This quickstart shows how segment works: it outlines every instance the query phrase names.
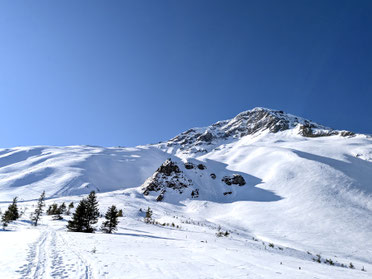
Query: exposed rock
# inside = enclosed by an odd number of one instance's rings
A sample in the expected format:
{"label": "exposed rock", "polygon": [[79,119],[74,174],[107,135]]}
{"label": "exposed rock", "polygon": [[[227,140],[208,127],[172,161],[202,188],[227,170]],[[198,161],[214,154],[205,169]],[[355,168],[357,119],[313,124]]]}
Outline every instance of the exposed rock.
{"label": "exposed rock", "polygon": [[158,168],[157,172],[162,173],[168,176],[170,176],[173,172],[175,173],[179,173],[181,172],[178,166],[170,159],[168,159]]}
{"label": "exposed rock", "polygon": [[242,186],[246,184],[246,183],[244,179],[241,175],[237,174],[234,174],[232,177],[226,176],[223,177],[222,180],[224,182],[228,185],[231,186],[232,184]]}
{"label": "exposed rock", "polygon": [[164,195],[166,191],[164,191],[166,190],[162,191],[160,195],[156,198],[156,201],[160,202],[161,201],[164,199]]}
{"label": "exposed rock", "polygon": [[190,162],[187,162],[184,164],[186,169],[193,169],[194,168],[194,164]]}
{"label": "exposed rock", "polygon": [[142,186],[143,194],[148,196],[152,192],[161,192],[156,199],[158,201],[162,201],[168,188],[176,191],[181,194],[183,193],[184,189],[189,187],[192,183],[192,181],[186,178],[183,173],[179,168],[177,164],[170,159],[169,159],[164,162],[150,178],[148,178]]}
{"label": "exposed rock", "polygon": [[212,173],[211,172],[210,176],[212,179],[216,179],[216,174]]}
{"label": "exposed rock", "polygon": [[299,134],[305,137],[322,137],[327,136],[338,135],[339,132],[331,129],[326,130],[322,129],[313,130],[316,126],[313,124],[308,123],[310,122],[305,122],[305,124],[301,125],[300,126],[299,130]]}
{"label": "exposed rock", "polygon": [[193,190],[191,193],[191,197],[194,198],[198,198],[199,196],[199,190],[197,189]]}
{"label": "exposed rock", "polygon": [[340,131],[340,135],[344,137],[348,137],[355,136],[355,133],[354,133],[350,131]]}
{"label": "exposed rock", "polygon": [[202,170],[206,169],[206,166],[203,164],[199,164],[197,165],[198,169]]}
{"label": "exposed rock", "polygon": [[175,147],[183,153],[189,154],[206,153],[222,144],[227,140],[232,139],[239,139],[248,135],[253,135],[265,131],[272,133],[276,133],[290,129],[299,128],[299,134],[305,137],[319,137],[336,135],[347,136],[353,136],[352,132],[334,130],[305,119],[280,111],[263,108],[256,108],[241,113],[232,119],[217,122],[210,126],[203,128],[197,128],[191,129],[175,137],[166,143],[162,143],[164,147]]}
{"label": "exposed rock", "polygon": [[228,192],[224,192],[223,194],[224,196],[232,194],[232,192],[230,191]]}
{"label": "exposed rock", "polygon": [[198,137],[198,140],[206,142],[211,142],[213,139],[213,134],[211,132],[207,131],[205,133]]}

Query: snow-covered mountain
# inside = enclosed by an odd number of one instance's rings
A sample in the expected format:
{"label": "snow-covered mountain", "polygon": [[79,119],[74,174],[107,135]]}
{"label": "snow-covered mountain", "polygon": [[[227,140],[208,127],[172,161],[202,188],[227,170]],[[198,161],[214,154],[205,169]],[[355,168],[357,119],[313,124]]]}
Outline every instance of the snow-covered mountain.
{"label": "snow-covered mountain", "polygon": [[354,135],[354,133],[347,131],[338,131],[299,117],[279,111],[263,108],[256,108],[241,113],[232,119],[218,122],[210,126],[202,128],[196,128],[190,129],[184,132],[165,143],[160,145],[162,148],[174,153],[182,153],[194,156],[200,156],[200,153],[206,153],[216,147],[226,143],[240,139],[246,136],[257,136],[266,133],[275,133],[290,130],[295,134],[301,135],[305,137],[319,137],[337,135],[345,137]]}
{"label": "snow-covered mountain", "polygon": [[[232,119],[218,122],[205,128],[193,128],[164,143],[128,148],[109,148],[89,146],[51,147],[49,146],[19,147],[0,150],[0,201],[6,205],[15,195],[27,203],[37,198],[44,189],[49,199],[72,200],[93,190],[97,191],[103,204],[117,201],[130,208],[151,206],[155,211],[196,219],[211,226],[221,226],[237,233],[244,240],[253,238],[291,249],[286,255],[312,264],[312,255],[321,254],[343,263],[355,262],[372,270],[372,138],[366,135],[334,130],[305,119],[282,112],[260,108],[241,113]],[[363,278],[369,272],[354,273],[334,272],[338,267],[327,267],[324,277],[318,274],[318,278]],[[282,278],[301,278],[295,273],[289,273]],[[315,268],[302,278],[313,278]],[[134,221],[138,217],[133,208],[133,214],[129,214]],[[255,278],[266,277],[257,271]]]}

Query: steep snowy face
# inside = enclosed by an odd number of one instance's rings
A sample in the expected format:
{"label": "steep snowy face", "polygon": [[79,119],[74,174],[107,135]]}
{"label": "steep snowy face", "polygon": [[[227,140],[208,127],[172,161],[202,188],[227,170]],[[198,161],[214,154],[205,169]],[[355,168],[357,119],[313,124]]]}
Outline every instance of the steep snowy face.
{"label": "steep snowy face", "polygon": [[218,145],[233,141],[249,135],[258,135],[264,132],[275,133],[286,130],[293,129],[295,133],[305,137],[316,137],[337,135],[346,136],[350,136],[355,135],[351,132],[345,131],[338,131],[299,117],[279,111],[263,108],[256,108],[241,113],[230,120],[220,121],[208,127],[202,128],[196,128],[190,129],[178,135],[169,141],[163,144],[163,148],[173,148],[173,150],[179,150],[183,153],[187,154],[194,153],[206,153]]}

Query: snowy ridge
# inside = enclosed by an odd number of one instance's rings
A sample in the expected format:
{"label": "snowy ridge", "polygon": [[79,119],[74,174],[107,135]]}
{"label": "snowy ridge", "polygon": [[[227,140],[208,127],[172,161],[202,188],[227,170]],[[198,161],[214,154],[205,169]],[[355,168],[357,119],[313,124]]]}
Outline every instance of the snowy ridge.
{"label": "snowy ridge", "polygon": [[346,131],[338,131],[318,124],[309,120],[279,111],[259,107],[241,113],[230,120],[219,121],[209,127],[189,129],[165,143],[160,145],[162,149],[177,153],[190,154],[195,153],[199,154],[208,152],[219,145],[233,141],[249,135],[252,136],[258,136],[264,132],[275,133],[288,130],[293,130],[294,134],[298,134],[305,137],[316,137],[337,135],[346,136],[353,136],[354,133]]}
{"label": "snowy ridge", "polygon": [[86,194],[93,190],[99,192],[105,192],[140,186],[169,155],[156,148],[150,147],[122,148],[109,148],[86,146],[52,147],[46,146],[38,146],[34,147],[19,147],[0,150],[0,200],[5,201],[17,196],[25,200],[37,198],[40,192],[45,190],[48,197],[54,197]]}

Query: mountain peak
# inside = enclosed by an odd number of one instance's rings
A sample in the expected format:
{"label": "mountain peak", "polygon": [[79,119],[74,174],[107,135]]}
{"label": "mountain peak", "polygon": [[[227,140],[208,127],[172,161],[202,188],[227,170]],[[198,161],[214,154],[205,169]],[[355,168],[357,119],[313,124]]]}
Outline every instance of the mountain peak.
{"label": "mountain peak", "polygon": [[339,135],[344,136],[350,136],[355,135],[351,132],[345,131],[338,131],[318,124],[309,120],[285,112],[280,110],[276,110],[260,107],[255,108],[240,113],[232,119],[219,121],[207,127],[190,129],[176,136],[166,143],[167,147],[174,147],[184,153],[205,152],[221,144],[250,135],[257,135],[264,132],[275,133],[288,130],[293,129],[294,133],[306,137],[315,137]]}

